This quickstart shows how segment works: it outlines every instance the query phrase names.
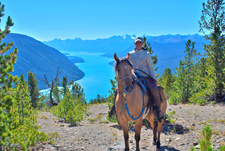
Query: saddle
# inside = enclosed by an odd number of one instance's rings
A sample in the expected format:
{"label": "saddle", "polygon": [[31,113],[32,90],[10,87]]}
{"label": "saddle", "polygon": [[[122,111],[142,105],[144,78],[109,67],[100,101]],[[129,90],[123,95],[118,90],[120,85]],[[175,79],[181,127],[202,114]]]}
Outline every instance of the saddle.
{"label": "saddle", "polygon": [[[149,95],[149,93],[152,93],[148,91],[148,88],[146,83],[144,77],[140,76],[138,73],[134,73],[133,78],[133,79],[142,90],[144,94],[145,95]],[[165,100],[168,98],[164,98],[167,96],[164,96],[164,88],[161,86],[156,86],[156,89],[158,89],[160,94],[160,100],[162,103],[164,99]],[[153,99],[152,96],[150,96],[151,98],[149,99]]]}
{"label": "saddle", "polygon": [[[137,84],[142,90],[144,94],[144,95],[148,95],[148,93],[147,86],[143,77],[136,73],[134,73],[132,77],[133,78],[133,82],[134,80],[136,84],[137,82]],[[141,79],[143,80],[140,80]]]}

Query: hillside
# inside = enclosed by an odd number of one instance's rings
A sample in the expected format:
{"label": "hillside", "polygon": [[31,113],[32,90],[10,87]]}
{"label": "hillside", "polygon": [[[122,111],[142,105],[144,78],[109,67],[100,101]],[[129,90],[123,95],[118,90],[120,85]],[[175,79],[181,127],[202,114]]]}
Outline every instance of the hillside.
{"label": "hillside", "polygon": [[[59,77],[61,81],[63,76],[67,77],[69,81],[81,79],[84,75],[84,74],[75,64],[71,61],[64,55],[60,52],[54,48],[48,46],[39,41],[35,40],[35,39],[25,35],[17,34],[8,34],[6,38],[2,41],[6,43],[11,42],[15,43],[14,44],[13,49],[9,50],[12,51],[15,47],[19,50],[16,64],[14,66],[14,70],[13,75],[19,75],[22,73],[27,79],[27,75],[29,71],[32,71],[35,75],[37,77],[43,78],[44,74],[47,75],[49,81],[53,79],[55,77],[58,66],[61,73]],[[39,80],[38,84],[40,89],[46,88],[45,84]]]}

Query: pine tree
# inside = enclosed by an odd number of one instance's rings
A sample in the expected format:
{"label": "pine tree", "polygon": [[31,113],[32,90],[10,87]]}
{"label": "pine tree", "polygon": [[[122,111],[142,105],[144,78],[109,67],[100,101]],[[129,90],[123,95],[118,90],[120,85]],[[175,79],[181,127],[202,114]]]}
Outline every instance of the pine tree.
{"label": "pine tree", "polygon": [[[5,146],[11,150],[16,150],[13,148],[17,146],[14,144],[18,144],[20,146],[21,150],[27,150],[31,145],[35,145],[36,141],[41,139],[47,140],[47,134],[38,132],[38,127],[34,125],[37,123],[37,117],[35,113],[35,111],[32,107],[32,105],[30,97],[28,88],[28,84],[24,77],[22,73],[21,74],[19,81],[15,84],[15,88],[12,95],[14,99],[14,101],[11,110],[12,117],[11,118],[12,121],[8,130],[11,134],[11,136],[8,136],[8,140],[7,138],[8,144]],[[40,137],[44,136],[44,138]]]}
{"label": "pine tree", "polygon": [[63,76],[62,87],[63,85],[64,91],[64,97],[67,90],[67,84],[68,82],[67,77]]}
{"label": "pine tree", "polygon": [[184,100],[188,101],[189,99],[193,94],[194,93],[193,90],[195,90],[194,87],[196,74],[196,70],[195,66],[197,59],[195,57],[200,54],[198,53],[197,55],[197,51],[194,48],[195,43],[190,40],[188,40],[186,44],[186,50],[184,51],[185,55],[185,60],[184,58],[183,64],[185,69],[184,70],[183,79],[184,77],[184,91],[185,97],[184,95]]}
{"label": "pine tree", "polygon": [[74,99],[76,98],[80,98],[81,102],[85,104],[86,104],[85,93],[84,95],[84,90],[79,83],[74,82],[72,85],[72,89],[71,92]]}
{"label": "pine tree", "polygon": [[31,107],[31,104],[29,94],[27,83],[25,79],[24,80],[24,75],[21,73],[20,79],[18,84],[16,84],[16,98],[15,98],[18,110],[19,116],[19,120],[21,124],[24,124],[25,123],[24,118],[30,111]]}
{"label": "pine tree", "polygon": [[224,88],[225,74],[224,70],[225,68],[225,39],[224,41],[225,26],[224,21],[225,23],[225,18],[224,1],[222,0],[207,0],[207,4],[203,3],[203,6],[201,19],[199,22],[200,27],[200,31],[204,33],[206,39],[210,41],[210,44],[206,45],[204,45],[205,52],[208,57],[207,60],[211,65],[213,69],[212,72],[208,72],[208,74],[212,74],[215,85],[215,99],[218,103],[222,98]]}
{"label": "pine tree", "polygon": [[[0,143],[0,149],[1,151],[6,144],[7,140],[7,138],[11,136],[11,132],[8,129],[12,121],[10,120],[12,117],[11,111],[13,103],[13,97],[11,96],[12,92],[12,89],[11,89],[13,82],[16,82],[18,78],[13,76],[9,73],[13,71],[13,64],[15,64],[17,57],[18,49],[14,48],[13,52],[9,53],[9,51],[13,45],[13,43],[9,43],[7,44],[2,42],[3,38],[5,38],[8,33],[10,33],[10,32],[9,28],[14,25],[13,24],[12,20],[9,16],[6,23],[5,29],[3,30],[0,29],[0,122],[0,134],[1,138]],[[5,6],[0,3],[0,21],[1,23],[1,18],[4,16]]]}
{"label": "pine tree", "polygon": [[52,92],[52,94],[54,98],[56,103],[59,103],[60,101],[60,94],[62,94],[61,90],[59,88],[60,82],[58,78],[55,78],[54,80],[54,84]]}
{"label": "pine tree", "polygon": [[161,86],[163,87],[167,95],[170,96],[170,91],[171,91],[174,80],[174,78],[171,72],[171,69],[167,68],[163,71],[165,72],[163,74],[160,78],[160,82],[159,80]]}
{"label": "pine tree", "polygon": [[195,92],[196,91],[195,86],[196,74],[197,74],[196,70],[197,70],[196,64],[197,58],[195,57],[199,55],[194,48],[195,43],[188,40],[186,44],[186,50],[184,51],[185,55],[184,60],[183,60],[179,62],[179,66],[180,67],[176,68],[175,77],[175,82],[174,82],[172,95],[174,95],[171,98],[172,102],[176,103],[181,102],[188,102],[189,100]]}
{"label": "pine tree", "polygon": [[[9,16],[6,25],[5,30],[0,30],[0,150],[27,150],[31,145],[35,145],[36,141],[41,140],[46,140],[48,136],[44,133],[39,133],[37,129],[36,122],[36,116],[33,112],[31,105],[29,94],[28,87],[23,75],[22,74],[18,83],[18,77],[14,77],[9,73],[13,71],[13,66],[16,61],[18,50],[15,48],[12,52],[8,52],[13,45],[13,43],[7,43],[9,44],[2,43],[3,37],[4,39],[9,32],[9,28],[13,25],[11,18]],[[0,4],[0,18],[3,17],[4,5]],[[14,86],[14,88],[11,87]]]}
{"label": "pine tree", "polygon": [[36,78],[34,73],[31,72],[33,71],[29,71],[28,74],[28,84],[29,92],[31,100],[32,106],[33,108],[37,108],[39,103],[39,102],[40,98],[39,100],[40,94],[38,88],[38,82]]}

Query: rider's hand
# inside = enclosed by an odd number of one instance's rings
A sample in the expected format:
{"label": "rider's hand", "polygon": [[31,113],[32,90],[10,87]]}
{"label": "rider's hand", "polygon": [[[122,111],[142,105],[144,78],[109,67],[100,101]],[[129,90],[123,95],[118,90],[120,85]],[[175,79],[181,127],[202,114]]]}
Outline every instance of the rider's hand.
{"label": "rider's hand", "polygon": [[155,82],[156,86],[159,86],[158,81],[156,79]]}

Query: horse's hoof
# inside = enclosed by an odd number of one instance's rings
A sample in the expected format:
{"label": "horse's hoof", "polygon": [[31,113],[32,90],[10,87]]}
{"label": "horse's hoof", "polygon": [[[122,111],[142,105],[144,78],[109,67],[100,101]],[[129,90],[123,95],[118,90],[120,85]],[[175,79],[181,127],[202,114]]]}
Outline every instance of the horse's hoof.
{"label": "horse's hoof", "polygon": [[161,144],[159,143],[161,142],[157,142],[157,149],[160,149]]}
{"label": "horse's hoof", "polygon": [[158,144],[154,141],[153,140],[153,145],[157,145]]}

